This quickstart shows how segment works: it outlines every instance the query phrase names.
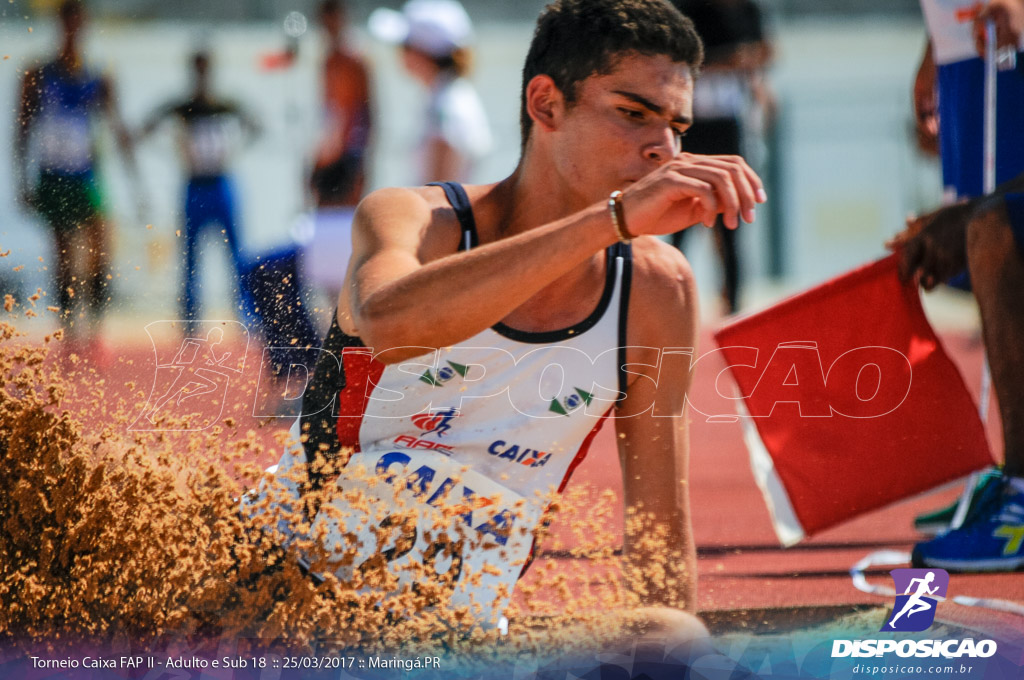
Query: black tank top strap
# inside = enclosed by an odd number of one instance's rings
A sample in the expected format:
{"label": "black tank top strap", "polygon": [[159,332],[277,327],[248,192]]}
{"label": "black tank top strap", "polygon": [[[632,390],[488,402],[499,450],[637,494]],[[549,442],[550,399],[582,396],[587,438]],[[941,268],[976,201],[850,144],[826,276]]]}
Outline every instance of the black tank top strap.
{"label": "black tank top strap", "polygon": [[427,185],[442,187],[448,201],[454,210],[462,230],[462,239],[460,243],[460,250],[466,250],[479,245],[479,241],[474,217],[470,201],[462,185],[456,182],[435,182]]}
{"label": "black tank top strap", "polygon": [[620,394],[619,401],[625,398],[628,385],[628,373],[625,368],[627,359],[626,357],[628,318],[632,273],[632,244],[620,242],[612,246],[614,257],[621,257],[623,262],[620,283],[620,305],[618,323],[619,327],[618,334],[618,387]]}
{"label": "black tank top strap", "polygon": [[[621,401],[625,397],[628,384],[628,373],[625,368],[629,303],[632,273],[632,244],[619,242],[610,247],[608,263],[614,262],[616,258],[621,258],[623,263],[620,285],[620,299],[618,339],[618,381]],[[454,211],[461,227],[463,237],[460,247],[461,251],[480,245],[471,204],[462,185],[456,182],[435,182],[427,185],[441,187]]]}

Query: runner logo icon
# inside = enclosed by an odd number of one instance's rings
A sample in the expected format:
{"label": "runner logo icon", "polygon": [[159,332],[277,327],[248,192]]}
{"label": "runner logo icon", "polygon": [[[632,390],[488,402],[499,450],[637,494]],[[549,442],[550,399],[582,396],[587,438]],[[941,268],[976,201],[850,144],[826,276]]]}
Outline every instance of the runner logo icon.
{"label": "runner logo icon", "polygon": [[451,423],[452,419],[458,416],[458,411],[454,407],[449,409],[415,415],[411,419],[414,425],[424,431],[421,435],[435,434],[439,437],[443,437],[451,428]]}
{"label": "runner logo icon", "polygon": [[949,582],[949,574],[943,569],[895,569],[890,572],[896,588],[897,597],[891,615],[880,630],[885,631],[917,632],[925,630],[933,624],[937,602],[945,599]]}

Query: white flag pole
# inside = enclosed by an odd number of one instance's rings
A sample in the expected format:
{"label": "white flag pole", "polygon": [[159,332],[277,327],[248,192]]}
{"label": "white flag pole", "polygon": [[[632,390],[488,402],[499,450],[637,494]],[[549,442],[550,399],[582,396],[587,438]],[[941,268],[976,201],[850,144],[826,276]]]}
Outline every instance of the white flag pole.
{"label": "white flag pole", "polygon": [[[995,191],[996,185],[995,163],[996,159],[996,143],[997,73],[998,67],[997,58],[996,31],[994,21],[988,20],[985,27],[985,58],[983,144],[983,194],[989,194]],[[979,412],[982,422],[986,422],[990,405],[991,385],[991,373],[987,357],[983,357],[979,405]]]}

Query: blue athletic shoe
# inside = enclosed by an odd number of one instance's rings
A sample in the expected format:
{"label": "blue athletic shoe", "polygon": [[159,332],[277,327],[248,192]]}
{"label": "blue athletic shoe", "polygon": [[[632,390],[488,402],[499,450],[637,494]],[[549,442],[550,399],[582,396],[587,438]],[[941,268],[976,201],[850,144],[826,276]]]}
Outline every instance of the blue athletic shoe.
{"label": "blue athletic shoe", "polygon": [[[934,536],[945,533],[950,529],[960,504],[960,498],[946,507],[917,516],[914,520],[914,528],[919,532],[927,535]],[[963,493],[971,493],[966,516],[970,516],[974,512],[988,485],[1001,483],[1002,475],[1001,468],[991,467],[980,472],[974,486],[970,489],[965,488]]]}
{"label": "blue athletic shoe", "polygon": [[1012,571],[1024,567],[1024,492],[1007,477],[1003,477],[998,484],[990,484],[983,490],[978,503],[971,511],[961,527],[927,542],[916,544],[912,554],[912,566],[938,568],[950,571]]}

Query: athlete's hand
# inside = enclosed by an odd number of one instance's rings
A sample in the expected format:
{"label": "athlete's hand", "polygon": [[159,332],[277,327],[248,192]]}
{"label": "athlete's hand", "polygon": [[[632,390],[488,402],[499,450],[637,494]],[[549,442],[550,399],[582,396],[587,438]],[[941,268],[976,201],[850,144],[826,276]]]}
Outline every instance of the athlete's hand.
{"label": "athlete's hand", "polygon": [[650,234],[669,234],[698,223],[713,227],[718,215],[722,215],[726,226],[731,229],[738,228],[741,219],[749,223],[754,221],[756,204],[764,202],[767,198],[760,179],[740,156],[710,156],[682,153],[649,174],[623,192],[622,203],[627,228],[633,235]]}
{"label": "athlete's hand", "polygon": [[917,281],[926,291],[962,272],[967,267],[966,236],[967,225],[972,206],[964,202],[954,205],[942,208],[922,216],[913,216],[907,219],[907,228],[888,242],[885,246],[900,253],[899,274],[903,281]]}
{"label": "athlete's hand", "polygon": [[1024,0],[989,0],[976,16],[973,25],[977,51],[984,59],[986,36],[986,23],[990,20],[995,24],[997,49],[1012,48],[1016,49],[1019,45],[1024,28]]}

